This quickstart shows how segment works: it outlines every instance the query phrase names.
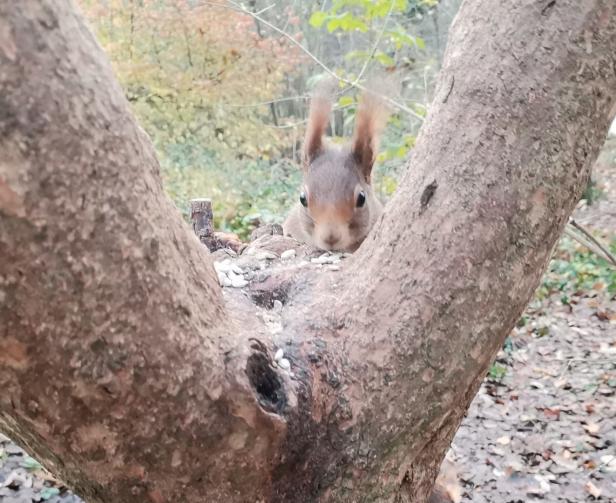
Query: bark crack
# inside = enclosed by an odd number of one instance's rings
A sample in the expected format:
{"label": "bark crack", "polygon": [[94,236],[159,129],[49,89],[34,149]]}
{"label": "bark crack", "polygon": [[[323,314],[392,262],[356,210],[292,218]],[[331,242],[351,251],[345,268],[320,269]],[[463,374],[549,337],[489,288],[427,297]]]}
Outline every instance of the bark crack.
{"label": "bark crack", "polygon": [[425,187],[420,199],[420,214],[424,212],[428,204],[434,195],[438,186],[436,180],[433,180],[430,184]]}
{"label": "bark crack", "polygon": [[452,75],[450,85],[448,90],[447,93],[443,99],[442,103],[447,103],[448,100],[453,90],[455,82],[455,77],[456,76]]}
{"label": "bark crack", "polygon": [[556,4],[556,0],[551,0],[545,5],[541,11],[541,13],[543,16],[547,15],[548,11],[552,9],[555,5]]}

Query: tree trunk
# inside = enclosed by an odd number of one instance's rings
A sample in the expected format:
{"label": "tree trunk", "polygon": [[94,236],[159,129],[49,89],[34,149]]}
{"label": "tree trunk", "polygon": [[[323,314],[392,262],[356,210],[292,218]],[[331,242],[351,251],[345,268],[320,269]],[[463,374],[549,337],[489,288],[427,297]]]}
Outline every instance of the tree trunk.
{"label": "tree trunk", "polygon": [[[104,55],[69,0],[0,1],[0,388],[0,426],[90,502],[301,502],[425,502],[443,456],[490,363],[536,288],[554,245],[582,191],[608,127],[616,89],[616,7],[612,0],[520,0],[516,2],[466,0],[453,26],[436,94],[406,175],[377,228],[341,272],[299,277],[283,309],[283,331],[273,335],[244,300],[224,301],[209,256],[164,194],[152,145],[134,121]],[[284,345],[293,375],[271,366],[270,351]]]}

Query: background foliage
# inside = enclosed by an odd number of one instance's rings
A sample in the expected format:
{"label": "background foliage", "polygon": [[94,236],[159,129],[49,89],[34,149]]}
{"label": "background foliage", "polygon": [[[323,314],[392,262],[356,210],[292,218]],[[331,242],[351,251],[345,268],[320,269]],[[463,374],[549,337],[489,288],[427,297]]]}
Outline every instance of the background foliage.
{"label": "background foliage", "polygon": [[241,5],[231,1],[159,0],[80,0],[81,6],[112,62],[134,111],[159,151],[166,190],[185,213],[191,197],[212,197],[218,228],[236,231],[244,237],[260,222],[281,221],[296,197],[300,176],[297,164],[306,118],[309,92],[316,79],[324,73],[323,64],[342,79],[338,101],[332,116],[331,135],[337,140],[351,135],[358,89],[347,83],[364,84],[371,74],[392,75],[401,92],[393,98],[407,111],[396,110],[383,139],[375,183],[382,199],[391,194],[429,103],[433,79],[439,67],[445,32],[460,0],[364,0],[304,1],[284,0],[273,3],[253,0]]}
{"label": "background foliage", "polygon": [[[248,0],[244,5],[231,0],[78,0],[111,61],[137,117],[151,137],[159,153],[166,190],[186,215],[188,201],[195,196],[213,198],[217,228],[238,232],[245,239],[257,224],[282,220],[296,198],[301,176],[297,165],[307,115],[308,95],[316,80],[326,72],[337,74],[341,83],[328,134],[337,142],[351,135],[359,87],[370,83],[370,75],[385,76],[396,83],[397,92],[390,96],[398,104],[382,140],[374,181],[378,195],[385,201],[395,189],[430,102],[436,75],[440,67],[447,30],[462,0]],[[546,293],[560,287],[566,300],[572,287],[590,288],[596,271],[610,290],[614,288],[610,268],[564,239],[543,285]],[[601,197],[601,189],[590,183],[585,197],[589,203]]]}

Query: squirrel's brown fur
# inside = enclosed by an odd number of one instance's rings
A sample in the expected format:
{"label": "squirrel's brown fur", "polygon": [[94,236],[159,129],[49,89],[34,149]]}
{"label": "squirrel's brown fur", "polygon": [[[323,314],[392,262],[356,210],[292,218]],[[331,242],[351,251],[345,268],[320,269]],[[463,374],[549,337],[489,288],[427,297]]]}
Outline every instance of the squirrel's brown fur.
{"label": "squirrel's brown fur", "polygon": [[303,152],[303,202],[295,205],[283,225],[285,234],[324,250],[356,251],[382,212],[382,206],[371,188],[371,174],[378,147],[378,138],[389,116],[389,110],[377,96],[367,91],[362,95],[357,113],[355,131],[351,142],[343,146],[328,145],[323,137],[328,124],[332,105],[333,81],[327,80],[317,86],[312,99]]}

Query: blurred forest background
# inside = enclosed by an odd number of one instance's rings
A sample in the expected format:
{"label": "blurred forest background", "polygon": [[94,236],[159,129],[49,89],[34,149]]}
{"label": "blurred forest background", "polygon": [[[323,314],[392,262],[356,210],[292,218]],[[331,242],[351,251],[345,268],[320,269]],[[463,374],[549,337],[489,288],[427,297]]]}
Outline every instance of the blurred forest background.
{"label": "blurred forest background", "polygon": [[298,193],[300,171],[297,164],[306,121],[309,93],[316,79],[330,71],[342,79],[333,117],[331,135],[336,139],[351,136],[358,89],[371,74],[392,75],[401,89],[381,147],[375,183],[378,193],[384,200],[392,193],[427,110],[445,45],[447,30],[462,0],[251,0],[241,4],[223,0],[79,0],[83,10],[108,54],[134,111],[158,149],[166,190],[185,213],[190,197],[212,197],[217,227],[246,237],[257,224],[281,221]]}
{"label": "blurred forest background", "polygon": [[[391,103],[394,111],[383,137],[374,180],[377,193],[383,201],[392,194],[408,160],[431,99],[446,43],[447,32],[462,0],[249,0],[244,3],[228,0],[78,0],[108,55],[137,117],[154,142],[159,155],[166,190],[186,216],[190,198],[209,197],[213,200],[216,228],[237,233],[246,240],[254,228],[264,223],[281,222],[298,195],[301,174],[299,160],[311,89],[317,79],[332,72],[340,78],[340,86],[329,133],[337,142],[351,135],[358,96],[371,75],[390,76],[399,88]],[[565,236],[559,245],[539,296],[561,291],[563,302],[580,289],[594,288],[616,295],[616,271],[604,258]],[[593,206],[603,221],[616,218],[611,209],[594,204],[610,198],[611,177],[589,183],[580,210]],[[611,172],[616,162],[616,137],[607,143],[598,164]],[[616,253],[612,222],[595,229]]]}
{"label": "blurred forest background", "polygon": [[[299,160],[311,89],[318,77],[335,72],[341,83],[329,133],[337,141],[351,135],[358,94],[370,75],[392,75],[400,90],[392,99],[394,111],[381,143],[374,182],[378,194],[384,201],[392,194],[405,167],[431,99],[447,39],[447,32],[462,0],[251,0],[241,3],[231,0],[78,0],[108,55],[137,117],[154,142],[159,154],[166,191],[186,215],[190,198],[207,196],[213,200],[216,228],[237,233],[245,240],[257,225],[281,221],[297,196],[301,176]],[[579,289],[595,288],[616,295],[616,271],[604,258],[565,236],[561,241],[538,296],[560,292],[564,303]],[[611,176],[590,182],[579,209],[595,208],[588,215],[598,214],[606,224],[594,228],[616,253]],[[609,174],[616,163],[616,137],[608,141],[598,164]]]}

